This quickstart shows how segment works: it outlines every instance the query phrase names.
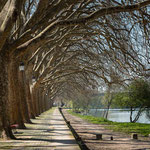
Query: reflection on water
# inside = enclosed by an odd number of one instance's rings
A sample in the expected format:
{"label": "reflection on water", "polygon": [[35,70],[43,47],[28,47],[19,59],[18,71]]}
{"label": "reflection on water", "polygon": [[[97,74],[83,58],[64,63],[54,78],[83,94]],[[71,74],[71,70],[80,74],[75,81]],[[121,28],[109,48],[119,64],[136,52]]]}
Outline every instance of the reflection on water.
{"label": "reflection on water", "polygon": [[[108,120],[119,122],[130,122],[130,111],[126,110],[118,109],[110,109],[108,115]],[[103,117],[103,115],[106,110],[104,109],[96,109],[98,110],[94,109],[91,109],[89,113],[91,115],[98,117]],[[137,122],[142,123],[150,123],[150,118],[149,120],[146,116],[146,114],[144,111]],[[138,111],[133,112],[135,113]]]}

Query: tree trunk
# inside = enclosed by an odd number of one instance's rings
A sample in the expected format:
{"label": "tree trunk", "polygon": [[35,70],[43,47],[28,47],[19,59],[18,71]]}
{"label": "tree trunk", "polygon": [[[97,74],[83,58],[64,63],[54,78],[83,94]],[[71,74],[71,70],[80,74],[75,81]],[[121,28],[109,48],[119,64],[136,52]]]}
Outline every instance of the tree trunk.
{"label": "tree trunk", "polygon": [[37,101],[37,92],[36,88],[33,88],[32,91],[32,96],[33,106],[36,118],[37,116],[38,118],[39,113],[38,115]]}
{"label": "tree trunk", "polygon": [[54,107],[53,106],[54,101],[51,99],[50,104],[50,108]]}
{"label": "tree trunk", "polygon": [[44,111],[46,111],[46,105],[47,95],[44,94],[44,100],[43,98],[44,102]]}
{"label": "tree trunk", "polygon": [[27,98],[25,86],[26,85],[25,80],[25,75],[24,71],[20,71],[19,74],[19,83],[20,87],[19,85],[20,89],[19,87],[20,93],[21,106],[24,119],[24,122],[28,123],[32,123],[30,120],[28,106],[27,102]]}
{"label": "tree trunk", "polygon": [[138,111],[136,115],[132,121],[133,123],[137,122],[139,118],[141,115],[141,114],[145,109],[145,107],[141,106]]}
{"label": "tree trunk", "polygon": [[38,96],[39,96],[38,93],[38,89],[36,89],[35,94],[36,95],[35,98],[36,111],[37,116],[41,115],[40,114],[39,111],[39,109]]}
{"label": "tree trunk", "polygon": [[110,100],[109,98],[108,103],[106,113],[105,117],[107,120],[108,116],[109,110],[112,103],[113,97],[112,99],[112,95],[110,95]]}
{"label": "tree trunk", "polygon": [[44,112],[44,94],[45,93],[41,92],[41,104],[42,112]]}
{"label": "tree trunk", "polygon": [[40,101],[40,92],[38,88],[37,91],[37,106],[38,110],[37,108],[38,114],[39,116],[41,114]]}
{"label": "tree trunk", "polygon": [[10,127],[10,122],[8,104],[8,87],[9,89],[8,84],[8,68],[9,60],[6,58],[8,58],[5,53],[1,52],[0,55],[0,114],[1,130],[1,134],[2,132],[1,137],[4,139],[8,139],[12,138],[15,139],[15,136],[14,136]]}
{"label": "tree trunk", "polygon": [[24,124],[23,117],[21,111],[21,103],[19,95],[21,95],[18,93],[20,93],[18,89],[19,85],[18,76],[18,62],[12,58],[10,61],[9,68],[8,79],[9,77],[9,96],[10,102],[8,102],[12,105],[10,107],[11,109],[12,123],[15,123],[19,125],[19,128],[24,129],[26,128]]}
{"label": "tree trunk", "polygon": [[133,108],[131,106],[130,111],[130,122],[133,123],[132,115],[133,113]]}
{"label": "tree trunk", "polygon": [[29,85],[29,80],[26,84],[26,89],[28,101],[29,108],[30,112],[29,110],[30,114],[29,112],[30,115],[31,120],[32,119],[36,119],[35,118],[34,112],[32,99]]}
{"label": "tree trunk", "polygon": [[43,111],[42,110],[42,95],[41,97],[42,93],[41,88],[38,89],[39,92],[38,97],[39,105],[39,109],[40,115]]}

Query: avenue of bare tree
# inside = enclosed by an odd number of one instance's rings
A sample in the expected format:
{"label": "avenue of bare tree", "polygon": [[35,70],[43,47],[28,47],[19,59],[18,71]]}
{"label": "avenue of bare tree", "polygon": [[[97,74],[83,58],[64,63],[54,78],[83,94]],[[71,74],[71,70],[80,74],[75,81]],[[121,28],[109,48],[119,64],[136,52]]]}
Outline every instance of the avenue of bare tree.
{"label": "avenue of bare tree", "polygon": [[150,0],[100,0],[0,0],[0,133],[2,138],[15,138],[10,127],[11,124],[18,124],[20,128],[26,128],[24,123],[32,123],[29,119],[34,118],[51,107],[56,96],[72,97],[76,96],[76,90],[84,94],[86,90],[93,89],[106,85],[110,87],[114,84],[124,85],[131,79],[142,76],[149,79],[150,73]]}

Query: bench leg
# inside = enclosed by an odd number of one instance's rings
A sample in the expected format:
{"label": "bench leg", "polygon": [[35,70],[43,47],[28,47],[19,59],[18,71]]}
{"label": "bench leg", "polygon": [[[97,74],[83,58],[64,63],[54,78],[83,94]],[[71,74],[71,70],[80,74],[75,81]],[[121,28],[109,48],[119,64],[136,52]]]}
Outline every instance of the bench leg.
{"label": "bench leg", "polygon": [[15,134],[19,133],[17,131],[17,129],[13,129],[13,133]]}

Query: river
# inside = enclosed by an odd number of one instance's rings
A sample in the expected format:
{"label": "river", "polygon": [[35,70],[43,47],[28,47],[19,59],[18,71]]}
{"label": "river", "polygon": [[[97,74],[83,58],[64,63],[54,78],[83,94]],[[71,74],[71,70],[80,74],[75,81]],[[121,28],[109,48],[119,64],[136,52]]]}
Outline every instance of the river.
{"label": "river", "polygon": [[[127,110],[119,109],[110,109],[108,115],[108,120],[118,122],[130,122],[130,111],[126,109]],[[90,115],[97,117],[102,117],[104,112],[107,110],[105,109],[96,109],[98,110],[94,109],[90,109],[89,114]],[[146,123],[150,124],[150,119],[148,119],[145,112],[144,111],[137,122],[142,123]]]}

